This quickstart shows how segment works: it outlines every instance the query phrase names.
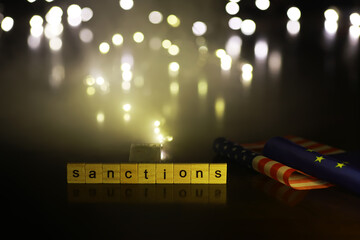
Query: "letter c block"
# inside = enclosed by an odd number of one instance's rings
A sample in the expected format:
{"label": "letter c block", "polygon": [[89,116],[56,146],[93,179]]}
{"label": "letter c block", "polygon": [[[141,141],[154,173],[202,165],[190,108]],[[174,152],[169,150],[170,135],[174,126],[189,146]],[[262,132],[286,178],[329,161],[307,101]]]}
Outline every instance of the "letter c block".
{"label": "letter c block", "polygon": [[123,184],[137,184],[138,182],[138,164],[132,163],[122,163],[120,167],[120,182]]}

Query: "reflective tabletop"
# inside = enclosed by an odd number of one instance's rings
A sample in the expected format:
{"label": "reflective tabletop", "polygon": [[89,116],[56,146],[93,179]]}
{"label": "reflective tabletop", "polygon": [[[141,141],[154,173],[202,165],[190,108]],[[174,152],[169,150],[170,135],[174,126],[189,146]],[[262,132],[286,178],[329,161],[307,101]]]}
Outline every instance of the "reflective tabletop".
{"label": "reflective tabletop", "polygon": [[199,163],[222,161],[213,150],[213,141],[218,137],[225,137],[240,143],[264,141],[275,136],[293,135],[330,145],[349,152],[359,150],[360,94],[359,60],[360,12],[359,3],[332,1],[313,3],[259,0],[253,1],[199,0],[195,1],[125,0],[87,1],[49,0],[0,1],[0,153],[3,179],[1,183],[7,226],[18,226],[29,234],[49,238],[81,239],[86,237],[109,238],[216,238],[220,239],[276,237],[354,239],[359,237],[359,196],[338,187],[319,190],[297,191],[249,169],[233,164],[228,164],[228,183],[224,185],[176,185],[66,184],[66,162],[127,162],[132,143],[154,143],[162,145],[161,161]]}

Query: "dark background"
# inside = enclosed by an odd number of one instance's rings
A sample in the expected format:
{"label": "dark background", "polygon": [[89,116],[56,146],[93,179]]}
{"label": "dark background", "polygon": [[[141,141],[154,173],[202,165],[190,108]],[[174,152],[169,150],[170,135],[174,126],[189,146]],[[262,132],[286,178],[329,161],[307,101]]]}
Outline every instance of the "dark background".
{"label": "dark background", "polygon": [[[118,1],[76,1],[82,7],[91,7],[95,15],[90,21],[73,28],[66,21],[66,8],[75,1],[55,1],[51,3],[39,0],[31,4],[26,1],[0,1],[0,14],[13,17],[15,24],[10,32],[0,32],[0,118],[1,198],[5,200],[5,228],[16,236],[21,234],[32,235],[48,239],[119,238],[230,238],[285,238],[359,239],[359,196],[339,188],[299,192],[288,190],[287,198],[279,193],[276,183],[253,172],[235,165],[230,165],[225,202],[213,203],[206,200],[196,203],[193,198],[165,203],[146,198],[145,191],[155,192],[162,187],[139,186],[134,189],[138,194],[136,198],[118,197],[112,202],[91,198],[94,191],[99,195],[110,187],[121,192],[122,186],[84,186],[84,200],[73,203],[66,181],[66,163],[71,161],[88,162],[115,162],[127,160],[131,143],[144,143],[157,141],[153,128],[153,121],[161,119],[161,132],[173,137],[173,141],[164,144],[167,160],[175,162],[212,162],[216,157],[212,149],[212,141],[220,135],[241,143],[263,141],[275,136],[293,135],[320,142],[349,151],[359,150],[360,91],[358,39],[352,42],[349,38],[349,14],[360,11],[359,1],[272,1],[269,10],[261,11],[255,7],[254,1],[239,1],[240,10],[237,16],[243,19],[249,18],[256,22],[256,31],[251,37],[230,29],[227,24],[230,17],[225,11],[226,1],[217,0],[177,1],[134,1],[135,5],[129,12],[121,9]],[[52,53],[44,36],[39,48],[34,50],[27,45],[30,18],[37,13],[44,18],[50,6],[59,5],[64,13],[63,18],[62,49]],[[224,75],[214,51],[224,47],[229,37],[235,35],[242,37],[241,56],[233,61],[231,70]],[[129,52],[134,56],[133,74],[144,78],[144,87],[131,87],[129,92],[121,90],[120,57]],[[109,93],[96,92],[92,97],[87,95],[84,79],[96,69],[111,84]],[[327,41],[324,32],[324,11],[334,5],[339,11],[338,29],[332,41]],[[156,52],[149,48],[149,40],[155,36],[169,39],[180,46],[180,54],[172,57],[162,48]],[[298,36],[290,36],[286,29],[287,18],[286,11],[291,6],[297,6],[301,11],[301,28]],[[199,20],[204,21],[209,29],[204,36],[209,53],[204,55],[199,54],[196,39],[191,30],[192,23]],[[270,53],[265,61],[259,63],[254,55],[254,46],[259,39],[266,39]],[[241,78],[241,65],[246,62],[254,67],[250,88],[245,86]],[[281,68],[279,74],[272,74],[268,65],[270,54],[276,51],[281,55]],[[64,68],[64,76],[58,85],[51,84],[51,71],[57,64]],[[78,34],[85,26],[94,32],[93,42],[86,44],[80,41]],[[152,10],[159,10],[165,17],[160,25],[149,24],[148,15]],[[168,75],[168,64],[176,60],[180,65],[179,76],[174,79]],[[178,28],[172,28],[165,22],[168,14],[176,14],[182,22]],[[111,44],[111,37],[117,31],[124,36],[124,44],[117,49]],[[101,41],[110,42],[111,50],[106,56],[99,53],[98,46]],[[132,105],[130,122],[124,121],[122,107],[126,102]],[[198,81],[206,79],[208,90],[205,96],[198,95]],[[145,40],[140,44],[133,43],[132,34],[137,31],[144,32]],[[179,93],[174,96],[169,91],[170,83],[176,81],[179,85]],[[220,99],[226,107],[220,117],[216,114],[216,103]],[[104,112],[105,119],[103,123],[96,122],[97,112]],[[289,202],[290,195],[299,200]]]}

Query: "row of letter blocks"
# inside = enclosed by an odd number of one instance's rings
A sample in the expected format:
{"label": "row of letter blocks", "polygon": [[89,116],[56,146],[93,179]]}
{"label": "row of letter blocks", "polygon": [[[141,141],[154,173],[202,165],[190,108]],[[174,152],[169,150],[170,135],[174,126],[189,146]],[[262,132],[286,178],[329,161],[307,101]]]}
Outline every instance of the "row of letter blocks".
{"label": "row of letter blocks", "polygon": [[115,164],[89,163],[67,163],[67,182],[71,183],[100,184],[98,183],[139,184],[226,184],[227,180],[227,163],[197,163],[193,164],[177,163],[119,163]]}

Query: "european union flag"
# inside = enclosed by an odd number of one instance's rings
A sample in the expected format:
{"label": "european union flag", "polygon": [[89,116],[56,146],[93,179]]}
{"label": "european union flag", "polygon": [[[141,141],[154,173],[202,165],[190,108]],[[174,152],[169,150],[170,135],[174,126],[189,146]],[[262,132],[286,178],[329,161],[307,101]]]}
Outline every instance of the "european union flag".
{"label": "european union flag", "polygon": [[324,155],[302,146],[296,144],[282,137],[276,137],[267,141],[263,150],[263,154],[267,157],[275,160],[290,167],[294,168],[312,176],[343,187],[360,194],[360,168],[358,167],[359,161],[356,162],[356,159],[350,158],[355,162],[347,161],[343,161],[338,158],[333,157],[335,156]]}

